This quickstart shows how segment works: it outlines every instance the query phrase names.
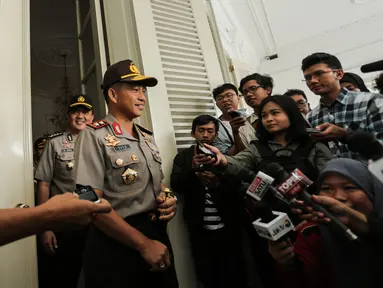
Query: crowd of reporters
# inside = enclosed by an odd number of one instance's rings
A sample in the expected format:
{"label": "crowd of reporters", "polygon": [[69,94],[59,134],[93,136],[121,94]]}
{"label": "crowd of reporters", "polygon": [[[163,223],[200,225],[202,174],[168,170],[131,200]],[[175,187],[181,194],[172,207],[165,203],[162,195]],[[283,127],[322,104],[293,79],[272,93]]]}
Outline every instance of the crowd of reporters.
{"label": "crowd of reporters", "polygon": [[[227,83],[215,88],[212,94],[222,114],[218,119],[203,114],[193,120],[191,132],[197,143],[178,153],[174,160],[171,184],[176,193],[184,196],[184,217],[187,223],[198,280],[205,287],[383,287],[383,282],[379,267],[382,260],[381,241],[383,202],[383,184],[367,167],[372,152],[368,142],[362,140],[367,133],[376,147],[383,139],[383,95],[370,92],[360,76],[353,73],[344,73],[341,63],[335,56],[325,53],[315,53],[302,60],[303,80],[314,94],[320,97],[319,105],[311,109],[304,91],[290,88],[284,95],[273,95],[274,82],[271,76],[255,73],[241,79],[238,91],[234,85]],[[278,179],[283,183],[277,183],[278,173],[268,173],[275,162],[285,173],[285,177],[297,173],[311,180],[290,202],[277,197],[278,191],[270,187],[263,199],[256,201],[249,196],[250,184],[260,191],[259,170],[274,176],[272,185],[287,183],[285,179]],[[262,238],[252,225],[258,219],[265,222],[265,210],[283,212],[288,216],[295,228],[276,241]],[[239,91],[254,112],[249,116],[244,109],[239,109]],[[353,135],[362,135],[361,140],[351,140]],[[355,145],[353,141],[364,145]]]}

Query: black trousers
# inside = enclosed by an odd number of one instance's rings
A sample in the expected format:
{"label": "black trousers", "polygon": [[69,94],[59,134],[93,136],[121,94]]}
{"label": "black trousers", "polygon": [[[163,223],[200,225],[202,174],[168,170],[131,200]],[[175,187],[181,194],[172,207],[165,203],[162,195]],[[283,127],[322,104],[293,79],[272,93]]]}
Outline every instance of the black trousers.
{"label": "black trousers", "polygon": [[195,262],[195,267],[198,280],[203,284],[204,288],[222,288],[229,287],[242,288],[249,287],[247,283],[247,273],[246,262],[241,244],[241,233],[231,233],[225,228],[211,231],[201,228],[197,233],[193,233],[190,230],[190,236],[193,255]]}
{"label": "black trousers", "polygon": [[144,213],[124,219],[130,224],[150,239],[159,241],[168,247],[171,257],[171,263],[173,264],[164,271],[158,272],[152,272],[151,267],[141,256],[139,252],[109,237],[96,227],[94,225],[91,229],[85,251],[83,265],[86,288],[124,288],[128,287],[141,288],[147,288],[151,287],[162,288],[178,288],[178,282],[174,266],[174,259],[169,239],[166,230],[166,224],[159,221],[153,222],[148,219],[148,213]]}
{"label": "black trousers", "polygon": [[48,255],[43,250],[42,244],[38,242],[38,257],[39,279],[39,288],[77,288],[82,266],[82,258],[88,234],[88,228],[77,231],[63,233],[55,232],[58,248],[54,255]]}

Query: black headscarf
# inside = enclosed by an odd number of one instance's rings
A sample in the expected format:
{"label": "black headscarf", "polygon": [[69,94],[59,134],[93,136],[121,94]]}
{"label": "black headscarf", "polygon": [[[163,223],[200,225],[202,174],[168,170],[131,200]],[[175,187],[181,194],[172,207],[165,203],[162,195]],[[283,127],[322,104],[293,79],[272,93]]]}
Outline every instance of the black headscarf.
{"label": "black headscarf", "polygon": [[343,77],[340,81],[340,83],[342,83],[346,82],[351,83],[361,90],[361,92],[370,92],[368,88],[366,86],[362,78],[356,74],[348,72],[346,72]]}
{"label": "black headscarf", "polygon": [[383,277],[380,266],[383,258],[381,237],[383,229],[383,183],[378,180],[368,169],[366,165],[355,160],[342,158],[331,160],[323,170],[320,175],[317,182],[319,187],[329,173],[335,173],[344,177],[364,191],[374,206],[371,214],[367,215],[370,228],[370,233],[367,235],[360,235],[360,242],[353,243],[323,226],[321,229],[322,235],[330,258],[340,282],[340,287],[357,287],[374,288],[383,287]]}

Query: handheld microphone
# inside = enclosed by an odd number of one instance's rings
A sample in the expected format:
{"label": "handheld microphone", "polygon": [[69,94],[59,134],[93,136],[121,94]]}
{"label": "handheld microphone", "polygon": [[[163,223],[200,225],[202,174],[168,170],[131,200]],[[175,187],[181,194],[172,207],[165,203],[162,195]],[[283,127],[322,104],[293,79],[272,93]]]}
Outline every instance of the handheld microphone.
{"label": "handheld microphone", "polygon": [[379,71],[383,70],[383,60],[379,60],[381,61],[378,61],[366,64],[361,66],[361,72],[366,73],[372,72]]}
{"label": "handheld microphone", "polygon": [[281,165],[277,163],[269,163],[265,169],[267,174],[269,174],[277,180],[276,182],[279,184],[276,189],[282,195],[286,198],[292,203],[296,201],[298,194],[302,200],[313,208],[313,210],[323,213],[325,217],[331,219],[330,225],[344,232],[347,238],[352,241],[357,240],[358,236],[353,233],[350,228],[349,228],[341,222],[329,212],[322,206],[318,204],[313,201],[310,194],[305,190],[308,186],[312,184],[312,181],[307,178],[299,169],[296,169],[289,175]]}
{"label": "handheld microphone", "polygon": [[259,236],[273,241],[283,240],[287,241],[288,239],[286,235],[289,232],[294,229],[294,226],[290,219],[286,213],[273,211],[267,206],[263,204],[257,205],[257,212],[259,215],[261,217],[252,223],[256,231]]}
{"label": "handheld microphone", "polygon": [[381,143],[375,138],[374,134],[367,132],[355,132],[351,133],[346,137],[345,142],[350,150],[357,153],[361,154],[364,158],[369,159],[376,161],[383,158],[383,147]]}

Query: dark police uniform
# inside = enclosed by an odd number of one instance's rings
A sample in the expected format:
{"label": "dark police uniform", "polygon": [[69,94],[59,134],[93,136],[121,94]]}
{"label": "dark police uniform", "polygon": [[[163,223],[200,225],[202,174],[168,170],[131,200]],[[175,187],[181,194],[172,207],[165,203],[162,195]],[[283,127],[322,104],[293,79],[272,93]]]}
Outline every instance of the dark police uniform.
{"label": "dark police uniform", "polygon": [[[82,265],[82,256],[86,241],[88,227],[81,230],[65,233],[53,231],[56,237],[58,248],[52,256],[46,254],[39,244],[39,276],[40,288],[45,287],[54,287],[77,288],[77,285]],[[49,136],[35,174],[35,179],[50,183],[50,197],[68,192],[74,191],[75,181],[75,174],[74,149],[77,136],[69,132],[63,133],[56,133]],[[91,100],[85,95],[78,95],[71,98],[69,109],[80,105],[92,109]]]}
{"label": "dark police uniform", "polygon": [[[84,257],[84,270],[86,286],[90,288],[105,287],[165,287],[169,288],[178,287],[171,247],[166,230],[166,222],[150,218],[157,209],[156,199],[161,193],[161,182],[164,177],[161,166],[161,158],[152,133],[135,123],[133,128],[139,138],[135,138],[122,128],[113,116],[109,114],[104,120],[92,123],[80,134],[76,147],[76,154],[77,184],[88,185],[103,191],[105,199],[109,201],[118,214],[128,223],[150,239],[159,241],[166,245],[171,255],[171,266],[161,272],[152,272],[151,267],[142,257],[138,251],[111,238],[95,226],[91,228]],[[139,74],[138,70],[130,60],[124,60],[112,66],[122,69],[118,77],[126,74],[144,76]]]}

